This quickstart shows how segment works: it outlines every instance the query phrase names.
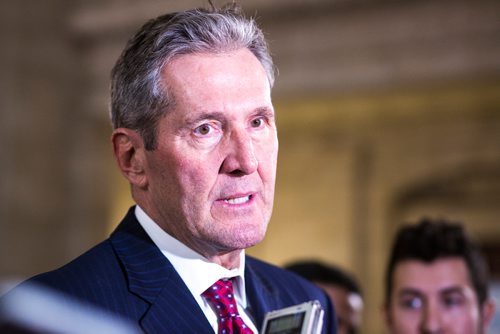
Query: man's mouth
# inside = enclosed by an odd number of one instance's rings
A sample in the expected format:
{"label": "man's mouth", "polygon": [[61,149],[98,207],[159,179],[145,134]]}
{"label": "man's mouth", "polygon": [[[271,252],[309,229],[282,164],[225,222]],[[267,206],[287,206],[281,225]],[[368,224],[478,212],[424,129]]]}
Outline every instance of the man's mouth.
{"label": "man's mouth", "polygon": [[249,201],[252,197],[252,195],[248,195],[246,196],[234,198],[226,199],[225,198],[224,202],[230,204],[235,205],[239,204],[243,204]]}

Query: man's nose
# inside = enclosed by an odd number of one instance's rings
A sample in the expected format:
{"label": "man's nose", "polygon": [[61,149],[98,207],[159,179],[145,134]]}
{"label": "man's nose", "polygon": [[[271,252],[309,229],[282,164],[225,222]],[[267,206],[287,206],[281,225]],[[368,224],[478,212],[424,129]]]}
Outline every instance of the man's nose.
{"label": "man's nose", "polygon": [[258,165],[258,161],[255,154],[255,149],[253,139],[247,129],[241,128],[233,130],[230,134],[225,145],[225,156],[221,168],[221,173],[224,173],[236,175],[246,175],[251,174],[256,171]]}
{"label": "man's nose", "polygon": [[432,303],[428,303],[422,311],[421,323],[420,326],[421,328],[420,333],[425,334],[438,334],[443,332],[442,326],[441,315],[440,311],[438,307]]}

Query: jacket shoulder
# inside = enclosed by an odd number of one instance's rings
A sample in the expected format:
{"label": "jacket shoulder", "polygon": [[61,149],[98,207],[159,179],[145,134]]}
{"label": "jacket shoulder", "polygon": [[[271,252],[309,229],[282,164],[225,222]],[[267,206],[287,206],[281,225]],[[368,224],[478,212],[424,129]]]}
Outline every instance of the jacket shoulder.
{"label": "jacket shoulder", "polygon": [[247,275],[259,283],[253,283],[254,286],[260,285],[267,295],[272,296],[268,303],[273,305],[271,311],[277,309],[283,308],[315,300],[319,301],[322,307],[325,312],[324,317],[323,333],[331,334],[336,332],[336,319],[334,307],[331,301],[324,291],[309,281],[298,275],[292,272],[269,263],[247,256],[246,259],[246,270],[249,272],[244,275]]}
{"label": "jacket shoulder", "polygon": [[277,289],[284,292],[289,291],[295,295],[301,295],[315,297],[322,299],[325,297],[324,293],[316,286],[309,281],[292,272],[277,266],[249,256],[246,257],[247,264],[247,269],[259,278],[262,283],[275,290]]}

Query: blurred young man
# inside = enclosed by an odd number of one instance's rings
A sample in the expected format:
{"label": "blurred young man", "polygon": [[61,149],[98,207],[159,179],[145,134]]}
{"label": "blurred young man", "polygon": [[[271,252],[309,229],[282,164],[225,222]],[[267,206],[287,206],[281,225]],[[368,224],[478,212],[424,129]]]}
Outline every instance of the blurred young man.
{"label": "blurred young man", "polygon": [[399,231],[396,237],[386,272],[385,313],[386,322],[390,332],[400,334],[432,333],[475,334],[485,333],[494,313],[495,306],[488,293],[488,274],[486,264],[477,247],[466,234],[461,225],[441,220],[437,221],[423,220],[418,224],[406,226]]}
{"label": "blurred young man", "polygon": [[299,261],[288,264],[285,268],[311,281],[323,289],[328,295],[334,304],[337,317],[337,330],[338,334],[355,334],[359,333],[362,325],[363,303],[361,290],[355,277],[346,271],[334,265],[329,265],[312,260],[306,261]]}

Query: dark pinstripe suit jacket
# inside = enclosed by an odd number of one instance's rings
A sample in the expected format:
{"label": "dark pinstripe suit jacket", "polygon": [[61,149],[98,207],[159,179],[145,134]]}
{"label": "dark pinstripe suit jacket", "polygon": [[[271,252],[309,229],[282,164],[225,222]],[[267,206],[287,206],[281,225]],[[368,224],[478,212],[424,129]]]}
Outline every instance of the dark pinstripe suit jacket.
{"label": "dark pinstripe suit jacket", "polygon": [[[27,282],[35,282],[59,290],[70,296],[115,313],[131,320],[140,326],[145,333],[213,333],[213,330],[192,295],[171,264],[163,255],[139,224],[131,208],[126,216],[109,238],[66,265],[56,270],[33,277]],[[333,306],[323,292],[301,278],[282,269],[247,256],[246,260],[245,279],[250,312],[253,316],[256,326],[261,327],[266,312],[312,300],[319,300],[325,310],[324,329],[323,333],[335,333]]]}

